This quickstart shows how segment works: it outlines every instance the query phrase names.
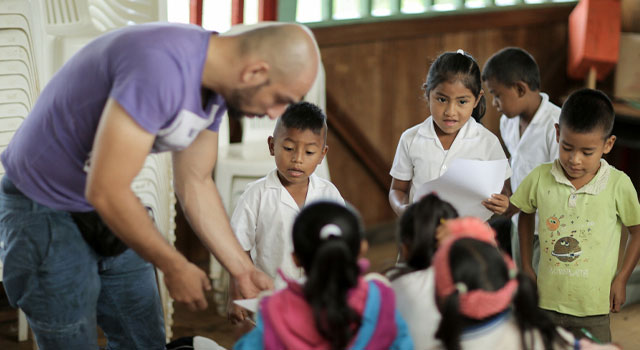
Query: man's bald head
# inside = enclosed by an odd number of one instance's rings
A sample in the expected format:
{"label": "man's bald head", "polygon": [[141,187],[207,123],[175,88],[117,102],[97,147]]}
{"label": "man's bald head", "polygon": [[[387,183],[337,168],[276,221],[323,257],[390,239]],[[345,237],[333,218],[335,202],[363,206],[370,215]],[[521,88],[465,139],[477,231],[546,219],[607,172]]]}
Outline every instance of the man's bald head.
{"label": "man's bald head", "polygon": [[286,81],[303,76],[310,76],[313,82],[317,73],[319,61],[319,50],[310,30],[303,26],[296,24],[267,23],[245,31],[237,35],[239,40],[238,45],[240,57],[252,57],[264,59],[271,67],[274,77]]}

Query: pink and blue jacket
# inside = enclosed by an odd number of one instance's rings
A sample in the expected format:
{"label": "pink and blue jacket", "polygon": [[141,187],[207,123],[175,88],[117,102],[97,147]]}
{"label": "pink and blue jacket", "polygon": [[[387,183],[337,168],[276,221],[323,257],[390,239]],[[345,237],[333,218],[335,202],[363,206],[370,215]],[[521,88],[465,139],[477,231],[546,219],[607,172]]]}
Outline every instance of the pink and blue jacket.
{"label": "pink and blue jacket", "polygon": [[[265,297],[261,300],[255,328],[244,336],[235,344],[233,349],[241,350],[246,349],[267,349],[271,350],[290,349],[330,349],[330,343],[320,335],[316,329],[311,307],[304,298],[303,286],[295,281],[287,280],[288,287],[270,296]],[[396,349],[400,350],[413,349],[413,343],[406,324],[395,307],[395,296],[387,281],[381,275],[369,275],[359,278],[358,285],[348,293],[348,303],[361,317],[361,325],[348,349]]]}

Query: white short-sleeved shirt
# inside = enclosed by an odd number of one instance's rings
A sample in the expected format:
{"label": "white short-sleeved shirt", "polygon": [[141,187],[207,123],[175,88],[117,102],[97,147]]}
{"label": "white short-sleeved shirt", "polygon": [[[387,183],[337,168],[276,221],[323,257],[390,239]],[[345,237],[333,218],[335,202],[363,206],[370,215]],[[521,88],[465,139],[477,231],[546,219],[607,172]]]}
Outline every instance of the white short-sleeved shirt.
{"label": "white short-sleeved shirt", "polygon": [[[525,336],[526,348],[522,349],[521,338],[521,333],[515,317],[510,311],[509,311],[485,323],[474,327],[472,329],[463,331],[460,340],[461,349],[466,350],[507,349],[512,350],[541,350],[545,349],[542,337],[538,330],[529,330]],[[556,329],[562,339],[566,340],[567,344],[560,344],[554,343],[553,350],[571,350],[575,349],[574,344],[576,340],[574,336],[563,328],[557,327]],[[446,349],[442,345],[440,349]]]}
{"label": "white short-sleeved shirt", "polygon": [[406,274],[392,281],[392,287],[396,296],[396,304],[398,310],[407,324],[416,349],[430,350],[440,348],[440,341],[435,338],[435,333],[439,325],[441,317],[435,302],[435,279],[433,269],[430,267],[426,269],[413,272]]}
{"label": "white short-sleeved shirt", "polygon": [[[425,183],[433,180],[443,175],[446,171],[448,166],[453,159],[486,160],[497,160],[507,158],[497,137],[471,117],[460,130],[449,150],[445,150],[436,134],[433,118],[430,116],[422,123],[408,129],[401,136],[390,173],[395,179],[412,182],[410,200],[414,191]],[[511,175],[511,170],[508,166],[504,180],[508,179]]]}
{"label": "white short-sleeved shirt", "polygon": [[[294,199],[280,181],[277,174],[277,169],[273,169],[267,176],[249,184],[246,190],[240,197],[231,219],[231,226],[243,249],[250,252],[256,266],[273,278],[276,278],[278,268],[282,269],[283,273],[289,277],[294,278],[302,278],[302,269],[295,265],[291,256],[293,249],[291,232],[294,220],[300,209]],[[330,182],[313,174],[309,178],[309,184],[305,204],[306,205],[319,200],[329,200],[344,204],[344,200],[335,186]]]}
{"label": "white short-sleeved shirt", "polygon": [[[500,121],[500,128],[501,136],[510,154],[510,164],[513,170],[513,174],[511,178],[511,187],[513,194],[524,178],[535,168],[540,164],[552,162],[558,157],[558,143],[556,139],[556,135],[555,124],[558,123],[561,109],[549,101],[548,95],[544,93],[540,93],[542,100],[538,109],[522,135],[520,135],[519,117],[509,118],[503,115]],[[518,217],[518,213],[511,218],[513,223],[517,228]],[[538,219],[536,214],[535,233],[537,235]]]}

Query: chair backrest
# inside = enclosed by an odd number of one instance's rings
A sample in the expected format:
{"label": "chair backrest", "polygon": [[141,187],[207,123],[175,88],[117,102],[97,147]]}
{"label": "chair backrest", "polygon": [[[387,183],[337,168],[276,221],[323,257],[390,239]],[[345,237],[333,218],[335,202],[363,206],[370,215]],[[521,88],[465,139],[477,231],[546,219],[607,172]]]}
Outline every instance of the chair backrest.
{"label": "chair backrest", "polygon": [[43,0],[42,5],[46,20],[45,30],[50,34],[65,37],[78,36],[87,37],[128,25],[139,23],[152,22],[162,19],[160,1],[154,0]]}

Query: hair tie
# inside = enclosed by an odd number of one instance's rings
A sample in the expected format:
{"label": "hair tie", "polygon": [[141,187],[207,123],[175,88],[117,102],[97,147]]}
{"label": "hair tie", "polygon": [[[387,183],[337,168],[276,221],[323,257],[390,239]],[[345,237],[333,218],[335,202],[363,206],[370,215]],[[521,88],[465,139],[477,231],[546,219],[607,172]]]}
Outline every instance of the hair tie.
{"label": "hair tie", "polygon": [[340,227],[338,225],[334,224],[328,224],[324,226],[323,226],[320,231],[320,238],[321,240],[325,240],[333,236],[335,237],[339,237],[342,235],[342,231]]}
{"label": "hair tie", "polygon": [[455,284],[455,287],[459,294],[462,295],[467,293],[468,292],[468,288],[465,283],[461,282],[459,282]]}
{"label": "hair tie", "polygon": [[457,54],[466,55],[464,50],[463,49],[459,49],[455,52],[457,52]]}

